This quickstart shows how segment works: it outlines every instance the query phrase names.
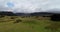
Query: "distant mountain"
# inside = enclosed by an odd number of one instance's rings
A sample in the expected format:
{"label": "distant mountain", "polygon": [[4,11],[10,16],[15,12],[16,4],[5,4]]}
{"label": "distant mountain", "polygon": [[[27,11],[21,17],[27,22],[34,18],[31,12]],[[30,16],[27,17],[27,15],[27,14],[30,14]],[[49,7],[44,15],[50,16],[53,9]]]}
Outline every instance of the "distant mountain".
{"label": "distant mountain", "polygon": [[14,13],[18,16],[22,16],[26,14],[23,13]]}
{"label": "distant mountain", "polygon": [[52,15],[56,13],[46,12],[37,12],[29,14],[32,16],[40,16],[51,15]]}
{"label": "distant mountain", "polygon": [[2,11],[1,12],[0,10],[0,15],[12,16],[16,16],[17,15],[12,12]]}
{"label": "distant mountain", "polygon": [[12,16],[47,16],[45,15],[49,16],[50,14],[50,16],[54,14],[58,14],[58,13],[46,12],[40,12],[28,13],[16,13],[4,11],[0,11],[0,15]]}
{"label": "distant mountain", "polygon": [[60,9],[54,8],[56,9],[51,9],[47,10],[47,12],[52,13],[60,14]]}
{"label": "distant mountain", "polygon": [[5,11],[0,11],[0,15],[12,16],[27,16],[31,14],[21,13],[16,13]]}
{"label": "distant mountain", "polygon": [[14,13],[18,16],[30,16],[30,13]]}

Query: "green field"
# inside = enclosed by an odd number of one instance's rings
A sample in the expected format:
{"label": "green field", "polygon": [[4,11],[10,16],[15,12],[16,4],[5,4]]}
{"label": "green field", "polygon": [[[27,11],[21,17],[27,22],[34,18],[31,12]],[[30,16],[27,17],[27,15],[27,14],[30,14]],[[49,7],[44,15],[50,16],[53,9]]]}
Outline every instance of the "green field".
{"label": "green field", "polygon": [[[27,17],[15,16],[6,16],[4,17],[0,17],[0,32],[60,32],[60,22],[54,22],[48,19],[50,18],[47,17],[43,18],[45,17],[37,17],[33,16],[31,17]],[[14,23],[17,22],[19,20],[20,22],[18,23]],[[22,21],[20,21],[20,20],[21,20]]]}

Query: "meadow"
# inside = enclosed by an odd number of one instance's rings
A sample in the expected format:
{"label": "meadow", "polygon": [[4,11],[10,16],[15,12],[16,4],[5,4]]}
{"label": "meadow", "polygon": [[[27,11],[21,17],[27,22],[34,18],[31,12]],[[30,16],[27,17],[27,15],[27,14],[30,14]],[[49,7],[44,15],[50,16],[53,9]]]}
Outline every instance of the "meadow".
{"label": "meadow", "polygon": [[47,17],[35,16],[26,17],[24,16],[2,16],[4,17],[0,16],[0,32],[60,32],[60,22],[55,21],[51,21],[50,18],[51,17]]}

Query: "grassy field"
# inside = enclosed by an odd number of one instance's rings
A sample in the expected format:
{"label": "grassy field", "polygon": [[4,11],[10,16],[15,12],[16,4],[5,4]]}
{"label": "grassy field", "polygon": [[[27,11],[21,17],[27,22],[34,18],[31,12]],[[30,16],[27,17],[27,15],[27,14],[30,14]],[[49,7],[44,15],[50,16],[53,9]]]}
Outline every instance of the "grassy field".
{"label": "grassy field", "polygon": [[[6,16],[4,17],[0,17],[0,32],[60,32],[60,22],[54,22],[50,20],[48,19],[50,18],[44,17],[46,18],[42,17],[34,17],[36,16],[32,17],[27,17],[15,16]],[[20,22],[19,23],[19,21],[20,21]]]}

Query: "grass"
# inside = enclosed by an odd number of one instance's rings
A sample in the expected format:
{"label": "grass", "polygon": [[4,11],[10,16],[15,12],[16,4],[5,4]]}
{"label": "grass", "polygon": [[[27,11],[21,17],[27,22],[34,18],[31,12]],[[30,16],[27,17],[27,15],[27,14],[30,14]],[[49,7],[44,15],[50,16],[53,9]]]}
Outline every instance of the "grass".
{"label": "grass", "polygon": [[[0,18],[0,32],[57,32],[55,31],[60,32],[59,29],[60,31],[60,22],[53,22],[49,20],[48,19],[47,17],[46,19],[42,18],[41,20],[39,20],[39,16],[38,18],[32,17],[29,18],[28,16],[27,18],[25,17],[23,18],[19,16],[13,16],[15,17],[10,16],[4,16],[6,17]],[[14,22],[18,19],[22,20],[22,22],[16,23],[14,25]],[[10,18],[12,17],[12,19]],[[2,22],[3,21],[5,22]],[[53,29],[53,30],[52,31],[52,29]]]}

